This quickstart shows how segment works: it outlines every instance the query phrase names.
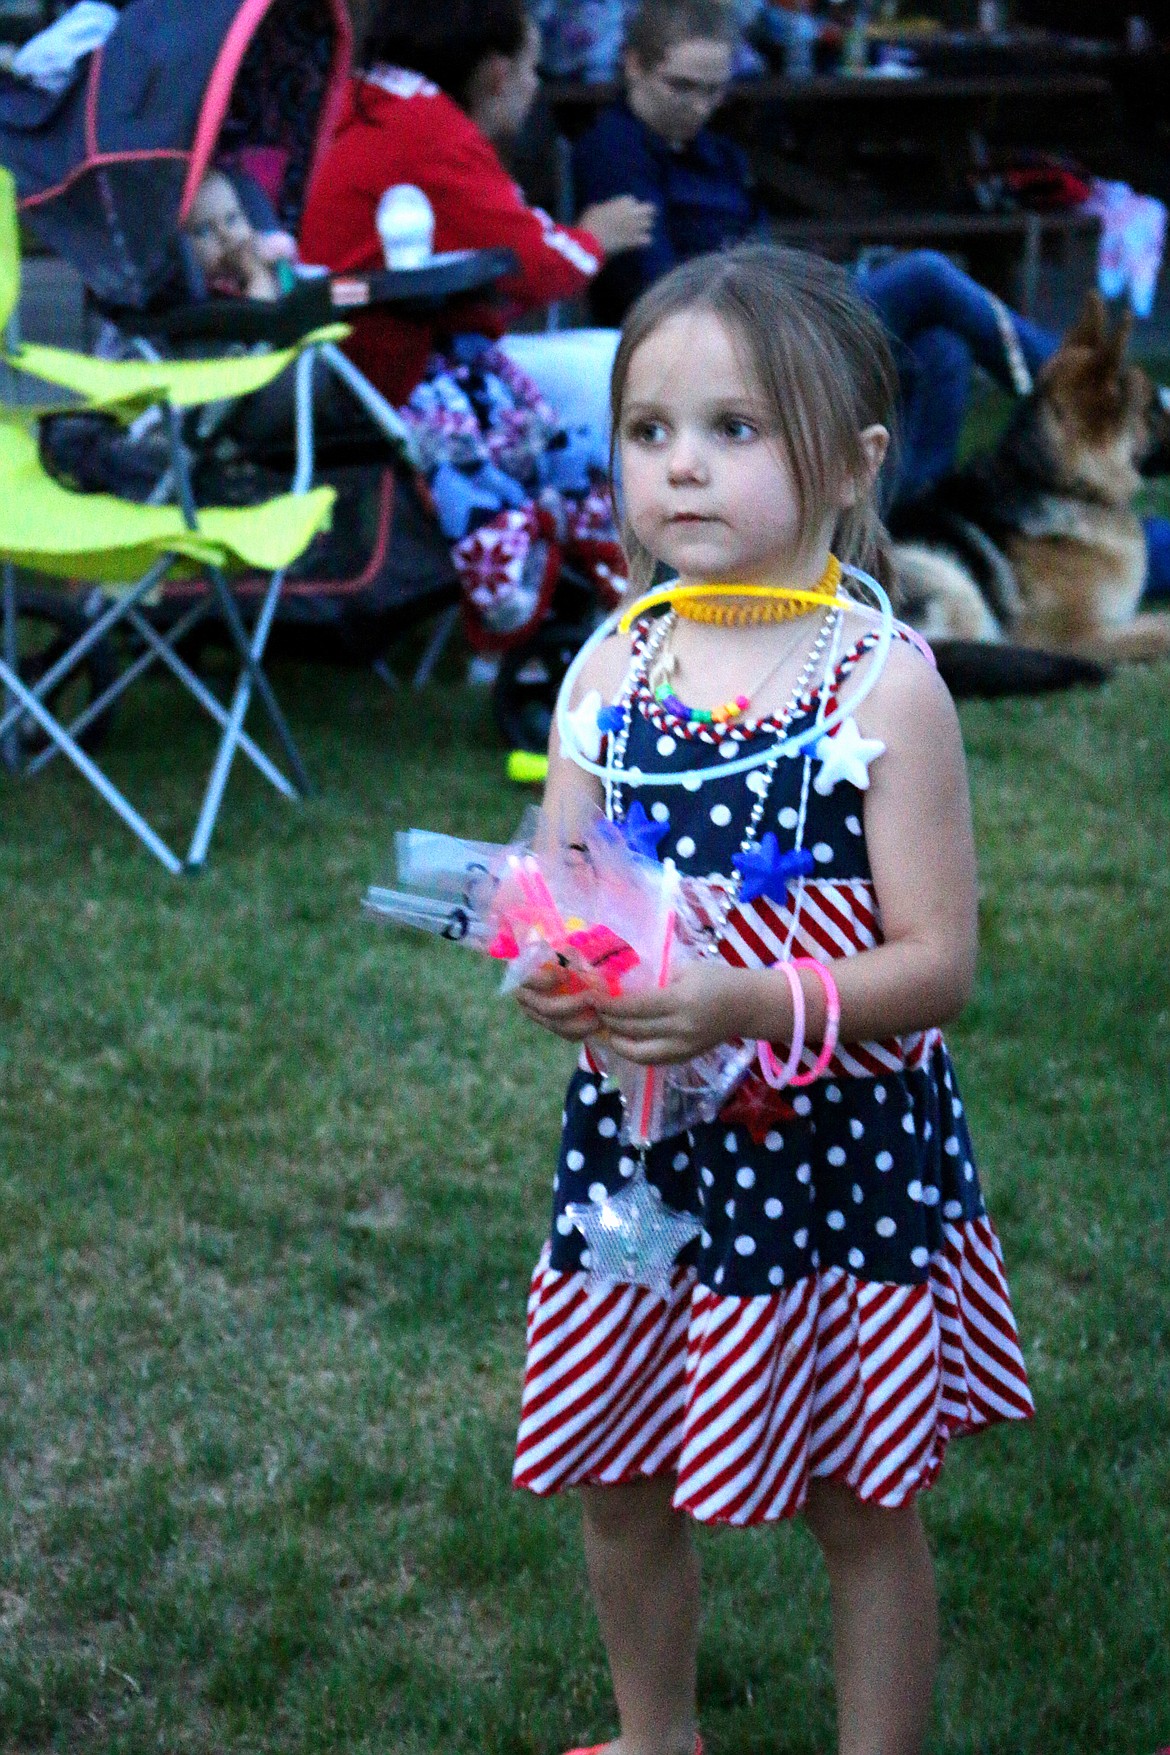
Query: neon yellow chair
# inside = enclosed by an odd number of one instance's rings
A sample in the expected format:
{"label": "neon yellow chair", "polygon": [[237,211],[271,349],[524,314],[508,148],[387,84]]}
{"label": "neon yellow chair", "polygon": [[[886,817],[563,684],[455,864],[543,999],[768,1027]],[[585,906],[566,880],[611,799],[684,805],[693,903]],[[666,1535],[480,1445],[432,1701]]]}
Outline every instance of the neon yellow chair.
{"label": "neon yellow chair", "polygon": [[[3,565],[3,601],[0,627],[0,756],[13,771],[33,772],[58,752],[66,756],[171,873],[183,871],[182,862],[77,741],[87,725],[151,665],[161,661],[220,725],[221,736],[185,864],[195,868],[204,864],[235,754],[240,750],[285,797],[298,798],[309,786],[303,762],[262,666],[286,571],[331,519],[334,490],[313,487],[312,378],[315,351],[345,337],[341,325],[316,331],[292,348],[238,358],[175,362],[155,360],[106,361],[56,348],[19,345],[12,326],[20,291],[20,252],[12,178],[0,170],[0,325],[7,336],[0,357],[0,561]],[[292,365],[297,387],[297,470],[291,492],[249,508],[196,508],[179,411],[240,398],[264,387]],[[177,504],[143,504],[66,489],[42,468],[32,422],[42,414],[78,408],[102,410],[127,423],[152,406],[163,411],[171,441],[169,485]],[[100,586],[107,603],[78,640],[30,687],[18,672],[16,568],[65,582]],[[47,703],[68,676],[119,623],[135,631],[144,652],[69,727],[60,723]],[[223,619],[241,666],[230,704],[221,703],[174,649],[196,621],[214,609]],[[142,612],[169,573],[194,572],[206,578],[208,590],[165,635]],[[292,775],[291,781],[243,730],[254,693],[263,703]],[[252,629],[246,629],[226,575],[241,570],[271,575]],[[34,761],[22,762],[18,730],[31,719],[50,742]]]}

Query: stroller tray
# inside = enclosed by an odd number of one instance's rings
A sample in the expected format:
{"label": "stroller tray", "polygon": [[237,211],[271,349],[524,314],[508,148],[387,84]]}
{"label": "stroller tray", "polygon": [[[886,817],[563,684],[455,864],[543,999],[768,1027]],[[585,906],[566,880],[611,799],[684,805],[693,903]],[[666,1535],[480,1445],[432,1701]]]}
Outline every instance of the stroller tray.
{"label": "stroller tray", "polygon": [[154,312],[136,312],[134,319],[138,331],[175,342],[209,340],[290,347],[311,331],[342,319],[355,310],[391,305],[405,316],[422,315],[451,300],[481,291],[517,269],[516,257],[507,249],[448,252],[415,269],[389,270],[331,278],[324,274],[307,276],[280,300],[267,301],[238,298],[213,298]]}

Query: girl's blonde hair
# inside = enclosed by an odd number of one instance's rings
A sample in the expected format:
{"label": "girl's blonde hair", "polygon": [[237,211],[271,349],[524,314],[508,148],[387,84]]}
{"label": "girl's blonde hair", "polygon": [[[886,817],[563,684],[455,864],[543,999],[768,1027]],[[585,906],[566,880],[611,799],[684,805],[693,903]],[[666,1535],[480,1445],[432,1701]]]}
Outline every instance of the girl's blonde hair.
{"label": "girl's blonde hair", "polygon": [[656,562],[635,536],[621,504],[616,468],[624,398],[631,359],[637,347],[670,317],[706,310],[723,322],[738,341],[775,421],[796,485],[801,523],[807,529],[819,525],[847,482],[856,483],[857,501],[840,513],[832,544],[839,558],[882,576],[885,571],[886,538],[879,513],[877,483],[871,480],[860,434],[875,423],[894,431],[897,389],[894,363],[880,317],[860,296],[846,270],[809,253],[767,244],[749,244],[687,262],[647,289],[628,313],[615,359],[611,384],[611,479],[633,586],[644,590],[652,581]]}

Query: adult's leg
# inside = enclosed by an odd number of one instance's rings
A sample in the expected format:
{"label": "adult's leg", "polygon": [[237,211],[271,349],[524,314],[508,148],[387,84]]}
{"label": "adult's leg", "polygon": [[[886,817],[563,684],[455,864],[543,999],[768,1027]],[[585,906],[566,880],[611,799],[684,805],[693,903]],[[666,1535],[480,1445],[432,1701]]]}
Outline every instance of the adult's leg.
{"label": "adult's leg", "polygon": [[[975,361],[1007,388],[1014,388],[1011,370],[992,295],[940,252],[919,250],[860,274],[857,285],[879,312],[893,335],[901,341],[910,343],[924,330],[942,327],[951,329],[965,341]],[[1056,351],[1060,338],[1015,312],[1009,312],[1027,367],[1033,373]]]}
{"label": "adult's leg", "polygon": [[620,1741],[609,1746],[614,1755],[693,1755],[696,1735],[696,1659],[699,1619],[699,1569],[686,1517],[670,1508],[674,1479],[658,1478],[620,1486],[586,1488],[582,1492],[587,1569],[607,1653],[621,1724]]}
{"label": "adult's leg", "polygon": [[923,495],[954,469],[959,439],[970,395],[971,355],[965,343],[952,330],[941,328],[921,331],[910,344],[895,345],[901,400],[898,449],[890,499],[893,504],[907,504]]}
{"label": "adult's leg", "polygon": [[937,1609],[932,1559],[915,1505],[891,1511],[862,1504],[846,1489],[829,1482],[811,1483],[805,1516],[825,1556],[829,1572],[833,1623],[839,1755],[920,1755],[928,1725],[937,1661]]}
{"label": "adult's leg", "polygon": [[1160,516],[1148,516],[1143,521],[1147,551],[1147,572],[1144,595],[1147,600],[1170,600],[1170,519]]}

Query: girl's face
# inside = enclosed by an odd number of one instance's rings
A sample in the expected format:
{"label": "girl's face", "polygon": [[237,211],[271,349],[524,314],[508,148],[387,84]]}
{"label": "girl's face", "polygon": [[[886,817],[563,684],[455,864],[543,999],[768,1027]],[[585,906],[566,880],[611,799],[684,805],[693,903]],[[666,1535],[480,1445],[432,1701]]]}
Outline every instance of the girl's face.
{"label": "girl's face", "polygon": [[630,360],[619,432],[621,484],[627,515],[636,537],[651,554],[687,582],[803,583],[823,566],[837,514],[831,507],[820,525],[810,529],[802,519],[796,483],[775,418],[728,328],[709,311],[696,311],[667,318],[637,346]]}

